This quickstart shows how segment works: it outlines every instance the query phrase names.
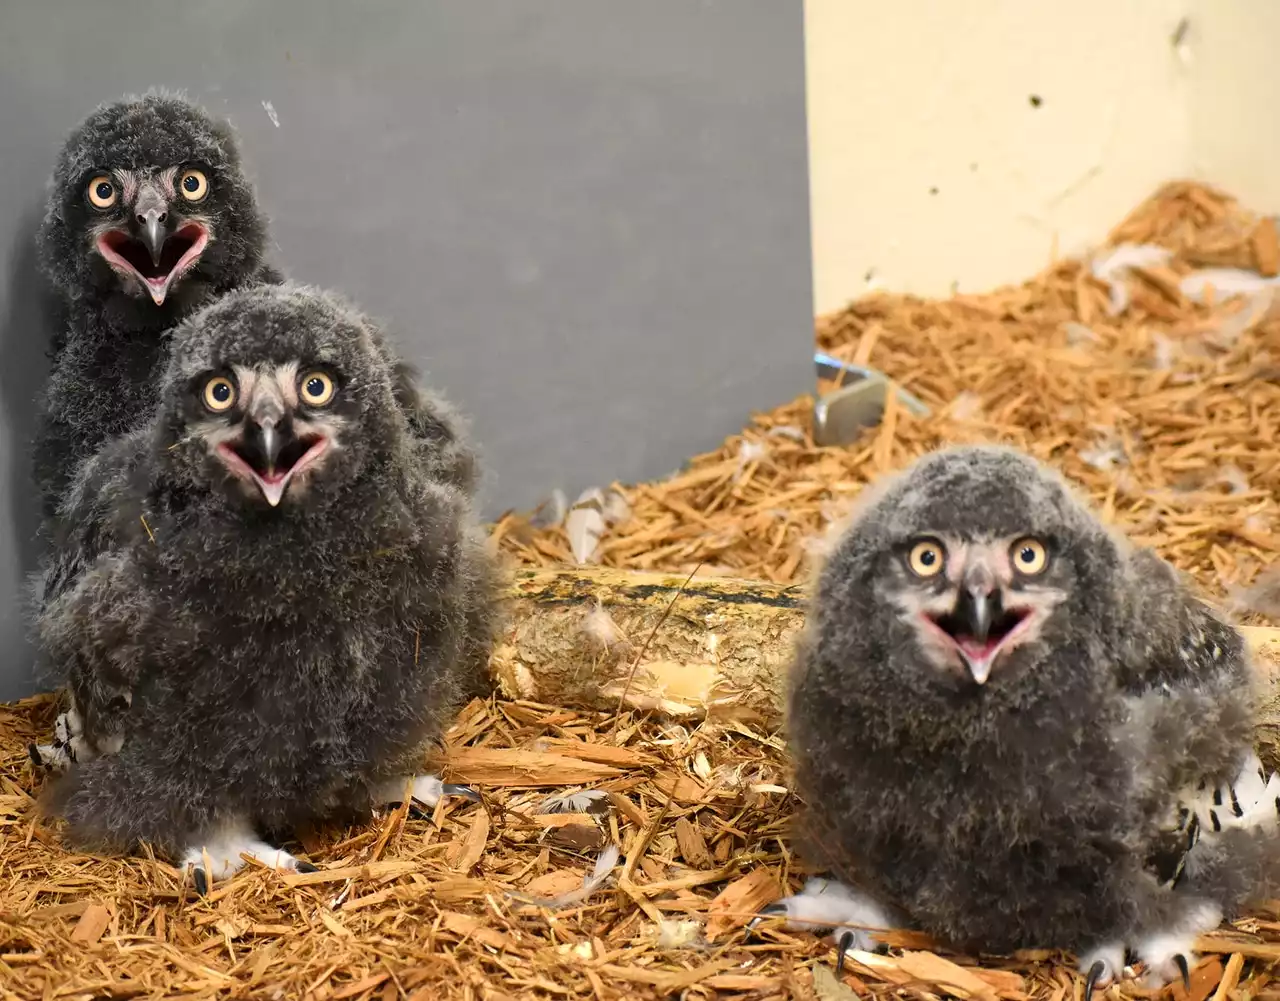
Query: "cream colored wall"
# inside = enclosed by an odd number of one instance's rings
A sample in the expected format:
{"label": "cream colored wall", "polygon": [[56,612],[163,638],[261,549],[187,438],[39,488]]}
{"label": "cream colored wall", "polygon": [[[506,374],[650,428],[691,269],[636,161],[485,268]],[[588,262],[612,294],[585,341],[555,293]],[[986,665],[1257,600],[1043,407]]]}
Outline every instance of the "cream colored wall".
{"label": "cream colored wall", "polygon": [[985,289],[1024,278],[1058,255],[1084,252],[1164,180],[1193,175],[1223,185],[1257,207],[1280,206],[1280,161],[1270,155],[1278,140],[1280,77],[1272,56],[1280,36],[1280,2],[1273,0],[1080,0],[1048,4],[1014,0],[909,0],[893,5],[862,0],[806,0],[812,224],[816,310],[825,314],[876,286],[928,295]]}
{"label": "cream colored wall", "polygon": [[1276,0],[1196,0],[1187,36],[1194,82],[1190,93],[1191,175],[1221,186],[1252,208],[1265,211],[1280,210],[1280,4]]}

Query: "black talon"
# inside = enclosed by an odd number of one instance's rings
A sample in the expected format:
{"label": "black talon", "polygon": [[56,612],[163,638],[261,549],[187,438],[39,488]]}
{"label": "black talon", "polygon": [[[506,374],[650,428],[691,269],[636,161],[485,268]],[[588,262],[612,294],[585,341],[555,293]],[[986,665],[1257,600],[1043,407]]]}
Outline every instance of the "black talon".
{"label": "black talon", "polygon": [[318,867],[311,863],[303,860],[297,860],[295,863],[295,871],[299,873],[313,873],[319,871]]}
{"label": "black talon", "polygon": [[1086,978],[1084,993],[1084,1001],[1091,1001],[1095,989],[1098,981],[1106,970],[1106,965],[1103,960],[1098,960],[1091,966]]}
{"label": "black talon", "polygon": [[853,944],[855,937],[853,931],[846,931],[840,935],[838,942],[838,952],[835,973],[837,978],[841,977],[843,970],[846,953],[852,949]]}
{"label": "black talon", "polygon": [[744,944],[751,944],[755,939],[755,929],[760,922],[770,917],[785,914],[786,906],[778,903],[772,903],[760,908],[756,916],[749,921],[745,928]]}
{"label": "black talon", "polygon": [[32,742],[27,745],[27,750],[30,758],[36,767],[43,767],[44,764],[36,743]]}
{"label": "black talon", "polygon": [[204,869],[198,867],[193,870],[193,881],[197,894],[201,896],[207,895],[209,888],[209,883],[207,875]]}
{"label": "black talon", "polygon": [[417,820],[425,820],[430,819],[430,811],[419,804],[418,800],[411,800],[408,808],[407,815],[409,818]]}
{"label": "black talon", "polygon": [[1188,961],[1184,954],[1179,953],[1174,955],[1173,960],[1179,970],[1185,991],[1189,993],[1191,988],[1190,973]]}
{"label": "black talon", "polygon": [[442,791],[443,795],[451,795],[466,799],[473,802],[480,802],[481,797],[477,791],[468,786],[455,784],[442,784]]}

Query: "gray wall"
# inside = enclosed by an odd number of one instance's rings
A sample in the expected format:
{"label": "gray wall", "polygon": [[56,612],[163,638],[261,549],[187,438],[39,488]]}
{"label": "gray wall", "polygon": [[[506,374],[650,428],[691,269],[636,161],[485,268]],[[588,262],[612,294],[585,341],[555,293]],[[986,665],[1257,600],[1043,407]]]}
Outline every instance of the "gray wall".
{"label": "gray wall", "polygon": [[403,348],[470,415],[488,467],[485,512],[533,506],[557,486],[573,497],[586,486],[661,476],[741,427],[751,411],[773,406],[813,387],[802,4],[777,0],[364,0],[348,2],[0,0],[0,471],[0,642],[0,699],[26,691],[30,664],[18,602],[23,576],[36,559],[27,472],[33,395],[44,372],[41,303],[30,250],[47,174],[63,135],[98,103],[157,85],[179,89],[234,121],[273,228],[277,260],[292,277],[341,289],[386,323]]}

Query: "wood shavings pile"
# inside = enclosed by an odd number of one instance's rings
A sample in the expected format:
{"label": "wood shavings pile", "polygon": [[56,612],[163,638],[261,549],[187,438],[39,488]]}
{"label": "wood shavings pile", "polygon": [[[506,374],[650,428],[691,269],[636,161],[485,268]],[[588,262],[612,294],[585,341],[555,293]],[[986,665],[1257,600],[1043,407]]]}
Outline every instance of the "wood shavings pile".
{"label": "wood shavings pile", "polygon": [[[811,431],[811,396],[755,417],[748,428],[666,481],[614,488],[630,506],[630,517],[603,530],[591,561],[621,568],[728,574],[788,583],[803,577],[830,524],[841,517],[867,481],[945,443],[987,440],[1008,442],[1052,462],[1089,490],[1105,516],[1219,592],[1252,576],[1280,550],[1276,498],[1280,493],[1280,384],[1280,332],[1269,280],[1280,266],[1275,227],[1217,191],[1175,183],[1135,210],[1091,260],[1058,262],[1022,286],[937,301],[883,294],[871,296],[818,323],[818,346],[842,360],[876,368],[928,404],[933,414],[919,419],[892,400],[881,423],[848,447],[815,448]],[[535,528],[522,515],[510,514],[495,527],[505,549],[521,562],[545,565],[575,561],[562,528]],[[1203,295],[1205,281],[1247,294],[1232,297]],[[1126,308],[1112,315],[1113,286]]]}
{"label": "wood shavings pile", "polygon": [[[319,873],[285,876],[254,865],[201,900],[178,871],[153,859],[100,859],[68,854],[32,811],[37,786],[24,745],[49,733],[55,704],[45,696],[0,708],[0,999],[56,998],[499,999],[956,997],[984,1001],[1075,1000],[1082,989],[1069,957],[1047,952],[978,960],[934,950],[918,936],[895,934],[890,955],[856,954],[837,983],[832,941],[767,924],[749,941],[743,927],[757,909],[804,878],[786,835],[792,801],[782,740],[740,724],[681,725],[636,713],[609,714],[495,699],[470,705],[449,734],[450,779],[480,786],[484,804],[447,800],[425,821],[392,810],[363,827],[308,833],[294,849],[322,867]],[[1105,514],[1221,594],[1252,578],[1280,546],[1275,499],[1280,473],[1277,325],[1270,298],[1280,259],[1274,226],[1217,191],[1178,183],[1138,208],[1090,260],[1057,262],[1023,286],[939,301],[878,294],[818,323],[818,344],[841,359],[875,367],[930,405],[932,416],[917,419],[891,402],[882,422],[845,449],[813,446],[808,396],[754,418],[749,427],[666,481],[588,492],[571,524],[563,498],[551,517],[507,514],[493,527],[494,542],[516,561],[540,565],[593,561],[620,567],[796,581],[867,480],[945,442],[1001,439],[1049,459],[1088,488]],[[1269,968],[1280,956],[1279,913],[1261,913],[1203,942],[1189,1000],[1280,997]],[[1111,997],[1143,995],[1127,981]],[[1180,984],[1165,995],[1187,1001]]]}

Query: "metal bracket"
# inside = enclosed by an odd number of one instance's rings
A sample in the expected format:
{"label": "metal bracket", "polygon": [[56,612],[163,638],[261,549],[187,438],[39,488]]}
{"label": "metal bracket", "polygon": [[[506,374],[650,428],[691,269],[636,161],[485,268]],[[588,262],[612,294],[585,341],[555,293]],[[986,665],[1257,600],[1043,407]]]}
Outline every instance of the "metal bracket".
{"label": "metal bracket", "polygon": [[[813,421],[815,443],[821,446],[849,445],[866,428],[878,424],[882,417],[889,386],[888,378],[877,370],[847,363],[818,351],[814,356],[818,379],[837,380],[837,388],[819,398],[814,404]],[[897,394],[899,402],[916,416],[927,416],[931,411],[922,401],[899,387]]]}

